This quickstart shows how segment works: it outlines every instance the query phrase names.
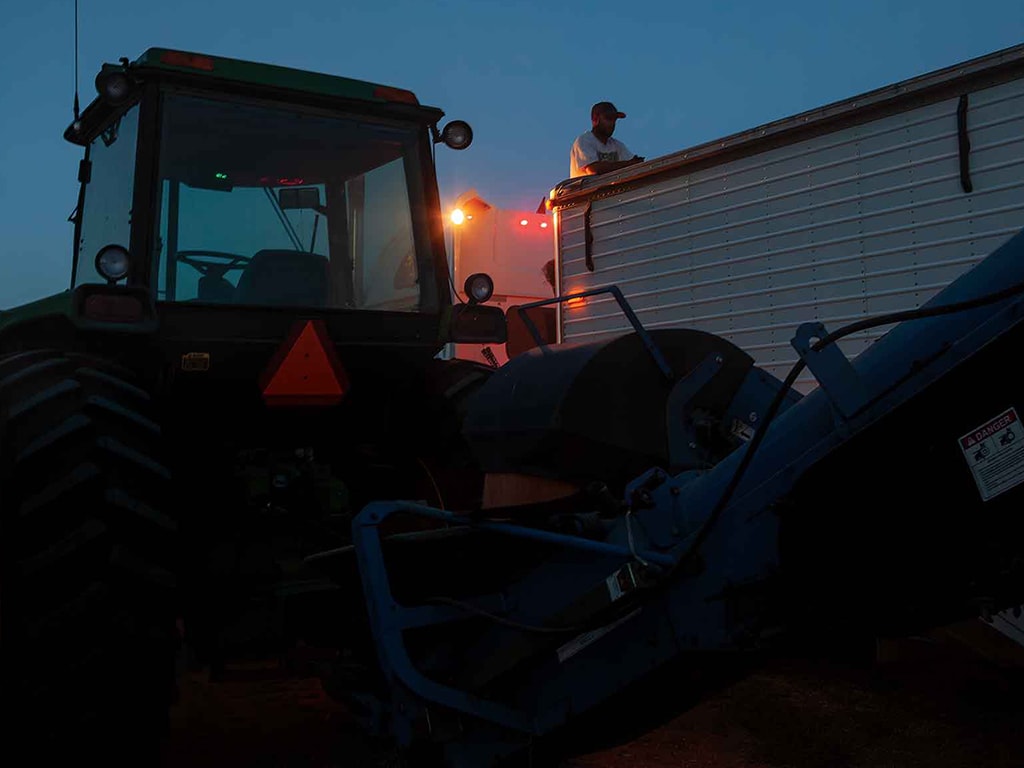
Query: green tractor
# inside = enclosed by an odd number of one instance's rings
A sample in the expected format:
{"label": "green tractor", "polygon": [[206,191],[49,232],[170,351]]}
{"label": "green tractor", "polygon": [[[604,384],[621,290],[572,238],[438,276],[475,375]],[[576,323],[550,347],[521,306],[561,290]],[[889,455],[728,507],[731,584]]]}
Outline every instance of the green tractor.
{"label": "green tractor", "polygon": [[438,128],[444,112],[421,104],[410,91],[338,77],[165,49],[150,49],[136,60],[104,65],[96,78],[98,96],[65,131],[65,139],[82,147],[70,290],[0,314],[0,503],[3,547],[2,622],[5,712],[16,714],[7,731],[39,754],[53,748],[140,763],[153,756],[174,695],[175,667],[184,637],[193,657],[216,673],[236,659],[281,654],[298,643],[339,649],[353,668],[373,669],[373,654],[357,572],[326,575],[309,568],[309,554],[349,548],[352,516],[375,498],[404,498],[455,511],[479,505],[483,477],[460,436],[464,400],[494,369],[444,355],[448,342],[504,342],[507,329],[502,311],[482,305],[494,288],[485,274],[466,282],[471,303],[454,302],[432,151],[437,142],[462,150],[473,140],[470,126],[458,120]]}

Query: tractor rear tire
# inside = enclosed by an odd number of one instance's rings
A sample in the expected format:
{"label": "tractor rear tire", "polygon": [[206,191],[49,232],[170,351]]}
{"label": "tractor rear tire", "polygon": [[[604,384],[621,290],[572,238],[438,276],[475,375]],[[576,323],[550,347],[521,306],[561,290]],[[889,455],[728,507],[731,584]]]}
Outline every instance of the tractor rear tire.
{"label": "tractor rear tire", "polygon": [[160,507],[168,497],[169,474],[159,459],[160,429],[149,417],[150,396],[132,383],[127,372],[104,360],[54,351],[32,351],[0,357],[0,541],[3,569],[0,585],[0,636],[3,648],[3,684],[6,751],[43,765],[72,758],[78,763],[157,765],[175,688],[175,661],[179,643],[175,617],[176,521]]}

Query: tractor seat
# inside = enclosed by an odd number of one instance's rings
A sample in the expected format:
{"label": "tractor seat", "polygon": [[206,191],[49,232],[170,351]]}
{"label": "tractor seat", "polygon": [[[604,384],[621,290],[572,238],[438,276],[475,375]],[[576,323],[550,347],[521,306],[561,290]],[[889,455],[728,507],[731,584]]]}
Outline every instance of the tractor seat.
{"label": "tractor seat", "polygon": [[322,255],[300,251],[265,249],[257,252],[239,278],[237,289],[237,302],[243,304],[299,306],[310,306],[321,307],[326,305],[328,294],[328,259]]}
{"label": "tractor seat", "polygon": [[236,302],[235,293],[235,286],[223,276],[217,275],[205,275],[199,279],[197,289],[197,300],[202,302],[223,303],[232,303]]}

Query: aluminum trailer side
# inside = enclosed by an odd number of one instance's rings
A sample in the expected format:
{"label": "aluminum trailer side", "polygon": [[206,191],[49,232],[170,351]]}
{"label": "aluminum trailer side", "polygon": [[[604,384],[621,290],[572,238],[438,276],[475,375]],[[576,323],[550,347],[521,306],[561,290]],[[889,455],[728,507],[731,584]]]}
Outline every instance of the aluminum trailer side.
{"label": "aluminum trailer side", "polygon": [[[918,307],[1024,227],[1024,45],[1020,45],[643,163],[616,173],[561,182],[552,190],[549,202],[555,214],[559,289],[563,295],[614,283],[620,287],[646,328],[689,327],[723,336],[753,356],[758,365],[781,379],[797,357],[789,343],[795,325],[814,318],[833,328],[865,316]],[[595,341],[630,330],[614,302],[608,296],[562,306],[559,325],[561,341]],[[853,357],[888,330],[877,328],[844,339],[839,347]],[[816,386],[809,372],[795,386],[805,394]]]}

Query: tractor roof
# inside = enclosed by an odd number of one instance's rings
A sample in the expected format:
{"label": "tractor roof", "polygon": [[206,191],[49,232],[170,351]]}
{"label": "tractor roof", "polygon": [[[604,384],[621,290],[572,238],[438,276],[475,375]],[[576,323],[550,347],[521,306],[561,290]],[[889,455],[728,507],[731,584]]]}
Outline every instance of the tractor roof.
{"label": "tractor roof", "polygon": [[286,89],[342,98],[381,102],[398,102],[419,105],[417,97],[410,91],[376,83],[320,73],[217,56],[160,48],[149,48],[131,65],[138,68],[150,68],[209,75],[220,79]]}
{"label": "tractor roof", "polygon": [[[305,94],[315,99],[361,102],[371,109],[383,110],[392,115],[400,115],[428,123],[435,123],[445,114],[440,109],[421,104],[414,93],[408,90],[361,80],[280,66],[165,48],[150,48],[134,61],[122,58],[120,64],[104,63],[100,72],[101,76],[116,72],[126,72],[134,79],[144,79],[147,74],[188,79],[193,85],[207,80],[214,89],[223,85]],[[96,98],[79,119],[65,131],[65,139],[84,146],[115,110],[105,104],[101,98]]]}

